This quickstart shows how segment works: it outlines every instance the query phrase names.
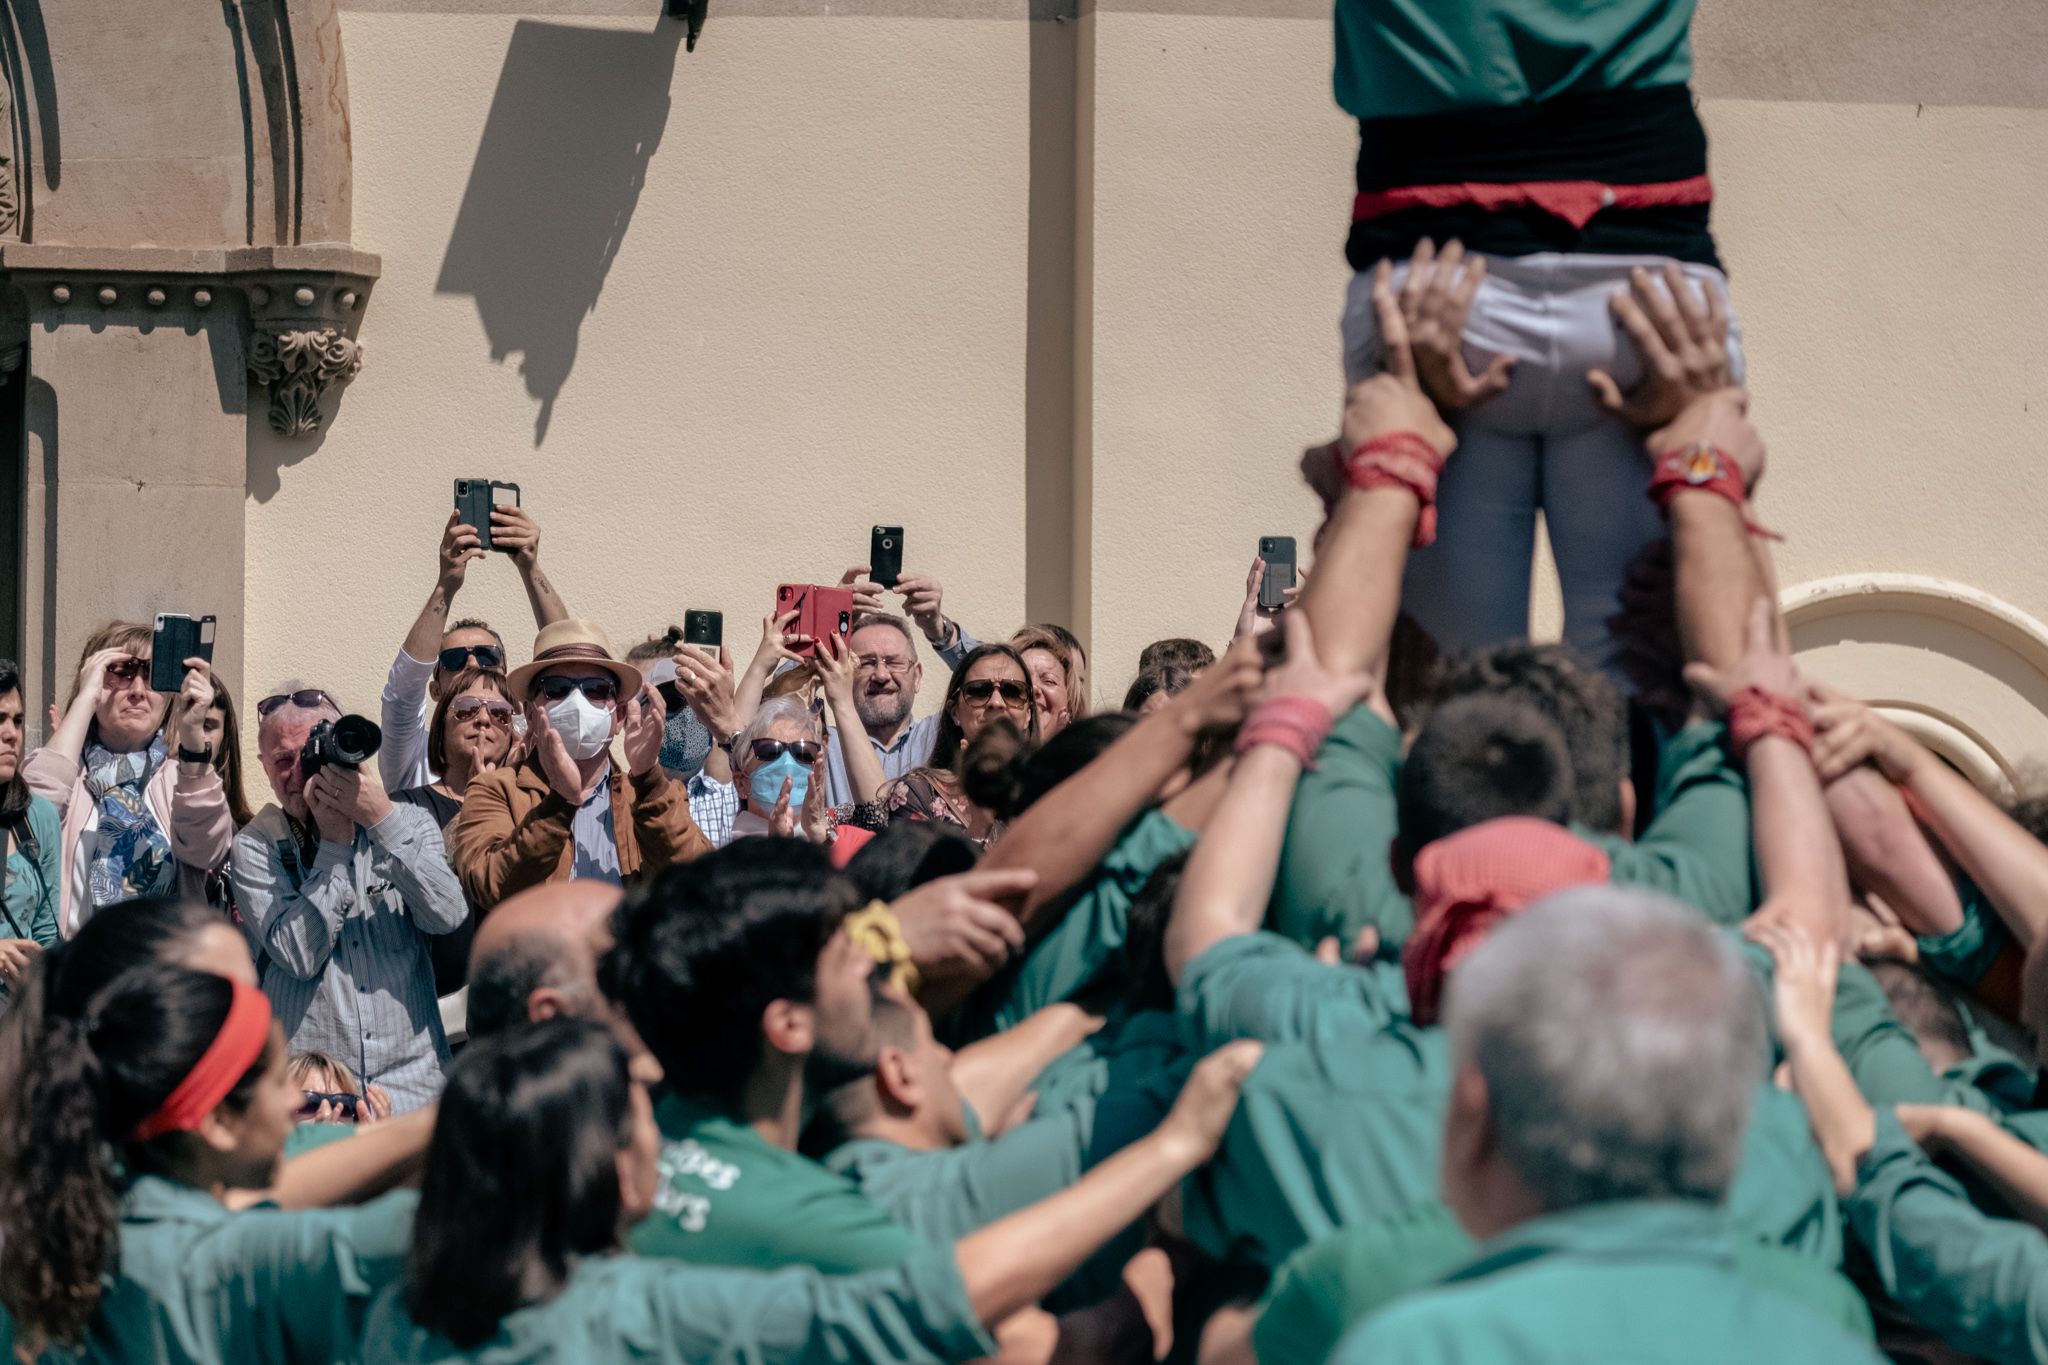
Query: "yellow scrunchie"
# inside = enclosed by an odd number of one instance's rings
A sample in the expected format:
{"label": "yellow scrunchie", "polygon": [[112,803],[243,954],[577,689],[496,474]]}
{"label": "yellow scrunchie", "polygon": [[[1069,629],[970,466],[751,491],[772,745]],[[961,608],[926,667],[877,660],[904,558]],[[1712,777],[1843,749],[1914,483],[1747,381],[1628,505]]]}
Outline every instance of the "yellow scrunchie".
{"label": "yellow scrunchie", "polygon": [[912,960],[909,946],[903,935],[899,921],[886,903],[878,900],[845,917],[844,926],[856,944],[879,964],[889,968],[892,983],[905,994],[914,995],[920,983],[920,974]]}

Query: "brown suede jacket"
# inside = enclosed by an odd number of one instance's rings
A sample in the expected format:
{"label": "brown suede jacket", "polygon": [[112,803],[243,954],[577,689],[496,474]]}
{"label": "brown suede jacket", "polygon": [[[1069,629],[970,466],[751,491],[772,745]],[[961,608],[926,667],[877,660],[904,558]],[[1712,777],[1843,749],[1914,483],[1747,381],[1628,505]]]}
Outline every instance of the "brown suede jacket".
{"label": "brown suede jacket", "polygon": [[[460,813],[446,830],[447,853],[473,909],[480,916],[518,891],[546,882],[569,879],[574,859],[572,823],[576,808],[552,790],[535,757],[515,767],[491,773],[469,784]],[[627,884],[711,851],[712,845],[691,818],[686,786],[657,767],[646,775],[631,778],[613,761],[610,780],[614,826],[621,871]]]}

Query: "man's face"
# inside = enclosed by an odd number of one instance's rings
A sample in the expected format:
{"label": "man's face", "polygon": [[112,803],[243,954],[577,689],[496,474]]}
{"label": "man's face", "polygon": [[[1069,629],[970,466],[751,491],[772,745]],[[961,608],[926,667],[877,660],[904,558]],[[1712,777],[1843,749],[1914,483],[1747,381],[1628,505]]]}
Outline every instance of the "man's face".
{"label": "man's face", "polygon": [[815,1017],[813,1048],[806,1065],[813,1094],[822,1094],[848,1081],[872,1074],[879,1051],[873,1015],[873,983],[877,970],[874,960],[841,928],[828,941],[818,959],[813,1009]]}
{"label": "man's face", "polygon": [[[482,646],[498,650],[501,666],[504,662],[501,648],[496,638],[490,631],[471,627],[448,632],[442,639],[441,650],[445,651],[457,648],[471,649]],[[436,667],[429,683],[429,696],[437,702],[454,673],[440,667],[437,656]],[[465,663],[475,663],[473,654]]]}
{"label": "man's face", "polygon": [[871,625],[853,633],[848,640],[857,660],[854,690],[856,712],[869,731],[893,729],[908,718],[922,679],[922,670],[904,633],[884,625]]}
{"label": "man's face", "polygon": [[259,755],[267,779],[281,806],[294,817],[304,819],[307,809],[304,796],[304,779],[300,766],[300,758],[310,731],[322,720],[334,718],[332,713],[286,706],[264,719],[259,730]]}

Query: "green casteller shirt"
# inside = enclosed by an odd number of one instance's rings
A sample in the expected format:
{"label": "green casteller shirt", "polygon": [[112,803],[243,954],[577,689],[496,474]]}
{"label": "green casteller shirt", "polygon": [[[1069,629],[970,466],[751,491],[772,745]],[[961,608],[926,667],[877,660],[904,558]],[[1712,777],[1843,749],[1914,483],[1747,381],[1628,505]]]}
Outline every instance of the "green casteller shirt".
{"label": "green casteller shirt", "polygon": [[1346,1336],[1331,1359],[1337,1365],[1488,1365],[1507,1360],[1523,1365],[1594,1361],[1656,1361],[1663,1365],[1724,1365],[1731,1361],[1796,1361],[1806,1365],[1880,1365],[1882,1357],[1838,1323],[1776,1289],[1758,1284],[1738,1256],[1738,1239],[1715,1206],[1688,1201],[1627,1201],[1584,1206],[1526,1222],[1479,1248],[1477,1257],[1430,1288],[1396,1301]]}
{"label": "green casteller shirt", "polygon": [[[1297,787],[1268,917],[1268,927],[1308,948],[1330,935],[1349,945],[1367,925],[1379,930],[1384,955],[1395,956],[1413,931],[1412,906],[1394,882],[1389,853],[1398,829],[1395,793],[1402,752],[1401,733],[1363,703],[1342,717]],[[1723,924],[1739,923],[1760,901],[1752,860],[1751,817],[1746,778],[1725,745],[1725,725],[1701,723],[1686,727],[1664,743],[1652,808],[1657,813],[1638,841],[1574,827],[1574,832],[1609,855],[1612,881],[1664,892]]]}
{"label": "green casteller shirt", "polygon": [[1056,1058],[1031,1084],[1038,1097],[1035,1111],[1043,1113],[1101,1100],[1095,1120],[1098,1144],[1104,1132],[1125,1133],[1110,1150],[1116,1150],[1153,1127],[1163,1118],[1195,1058],[1190,1054],[1177,1014],[1164,1010],[1116,1011],[1094,1035]]}
{"label": "green casteller shirt", "polygon": [[1198,836],[1156,808],[1142,813],[1124,830],[1091,877],[1072,897],[1052,928],[1021,958],[982,986],[945,1031],[960,1047],[1012,1028],[1043,1007],[1068,1000],[1110,973],[1122,973],[1131,904],[1158,867],[1191,847]]}
{"label": "green casteller shirt", "polygon": [[[1276,1267],[1301,1247],[1353,1223],[1387,1219],[1439,1198],[1440,1133],[1453,1070],[1442,1029],[1417,1027],[1408,1018],[1398,972],[1382,963],[1368,968],[1329,965],[1269,933],[1225,939],[1191,962],[1180,983],[1179,1009],[1199,1052],[1245,1036],[1266,1041],[1268,1051],[1249,1079],[1217,1158],[1183,1185],[1184,1221],[1190,1238],[1214,1256]],[[1729,1218],[1744,1234],[1794,1251],[1823,1265],[1838,1264],[1844,1247],[1842,1223],[1826,1167],[1798,1101],[1762,1079],[1729,1204]]]}
{"label": "green casteller shirt", "polygon": [[923,1251],[895,1269],[831,1278],[805,1267],[769,1273],[709,1269],[629,1256],[602,1257],[581,1262],[561,1295],[507,1316],[494,1339],[466,1351],[412,1323],[399,1286],[386,1290],[371,1310],[362,1352],[366,1365],[537,1365],[556,1362],[592,1365],[832,1365],[850,1361],[887,1361],[934,1365],[992,1355],[999,1347],[975,1319],[950,1248]]}
{"label": "green casteller shirt", "polygon": [[1857,1186],[1845,1203],[1845,1213],[1882,1291],[1910,1316],[1960,1353],[2010,1365],[2033,1365],[2048,1358],[2048,1238],[2029,1224],[1985,1215],[1972,1204],[1960,1183],[1929,1161],[1907,1137],[1888,1106],[1878,1105],[1875,1142],[1859,1165]]}
{"label": "green casteller shirt", "polygon": [[[264,1206],[233,1212],[205,1192],[151,1175],[135,1180],[122,1199],[117,1264],[81,1355],[45,1352],[45,1361],[167,1365],[319,1365],[356,1359],[369,1299],[403,1273],[418,1195],[402,1190],[353,1209],[290,1211]],[[0,1348],[12,1359],[13,1325],[0,1313]]]}
{"label": "green casteller shirt", "polygon": [[900,1266],[929,1246],[864,1195],[852,1182],[808,1158],[770,1144],[751,1127],[693,1099],[666,1092],[655,1105],[661,1137],[660,1178],[654,1212],[629,1235],[632,1249],[643,1256],[675,1258],[702,1264],[766,1270],[802,1264],[832,1276]]}
{"label": "green casteller shirt", "polygon": [[[1473,1258],[1479,1247],[1443,1204],[1425,1205],[1388,1220],[1345,1228],[1293,1255],[1276,1274],[1252,1334],[1255,1350],[1261,1365],[1320,1365],[1352,1327],[1403,1295],[1436,1282]],[[1734,1240],[1735,1269],[1751,1284],[1786,1296],[1865,1342],[1875,1337],[1869,1311],[1852,1285],[1839,1274],[1780,1247],[1738,1236]]]}
{"label": "green casteller shirt", "polygon": [[1347,113],[1361,119],[1418,115],[1538,102],[1567,94],[1685,84],[1693,71],[1688,37],[1693,0],[1337,0],[1334,96]]}

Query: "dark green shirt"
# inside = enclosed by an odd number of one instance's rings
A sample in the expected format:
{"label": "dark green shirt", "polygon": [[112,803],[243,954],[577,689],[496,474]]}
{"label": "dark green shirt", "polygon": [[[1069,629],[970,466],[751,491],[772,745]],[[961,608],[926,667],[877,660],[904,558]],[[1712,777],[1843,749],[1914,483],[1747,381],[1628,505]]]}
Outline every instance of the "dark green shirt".
{"label": "dark green shirt", "polygon": [[[1314,1365],[1325,1360],[1350,1328],[1403,1295],[1436,1282],[1473,1258],[1479,1248],[1443,1204],[1430,1204],[1380,1222],[1347,1227],[1293,1255],[1276,1274],[1252,1336],[1262,1365]],[[1860,1295],[1841,1275],[1777,1246],[1737,1236],[1734,1248],[1736,1270],[1754,1285],[1786,1295],[1866,1342],[1874,1337],[1870,1315]]]}
{"label": "dark green shirt", "polygon": [[[153,1176],[136,1179],[122,1200],[117,1265],[79,1357],[46,1353],[45,1360],[164,1365],[321,1365],[355,1358],[370,1298],[402,1273],[418,1196],[402,1190],[356,1208],[291,1212],[265,1206],[234,1212],[204,1191]],[[12,1324],[0,1313],[0,1348],[12,1359]]]}
{"label": "dark green shirt", "polygon": [[1520,1225],[1480,1247],[1476,1257],[1434,1287],[1398,1300],[1348,1334],[1331,1359],[1339,1365],[1472,1365],[1655,1361],[1663,1365],[1723,1365],[1732,1361],[1796,1361],[1806,1365],[1878,1365],[1882,1358],[1838,1322],[1744,1272],[1737,1239],[1717,1207],[1685,1200],[1599,1203],[1550,1215]]}
{"label": "dark green shirt", "polygon": [[1692,74],[1689,34],[1693,0],[1337,0],[1334,89],[1338,103],[1357,119],[1403,116],[1532,103],[1567,94],[1685,84]]}
{"label": "dark green shirt", "polygon": [[850,1181],[810,1159],[771,1144],[753,1128],[701,1103],[670,1093],[658,1100],[655,1116],[661,1132],[660,1183],[654,1212],[630,1234],[632,1249],[645,1256],[678,1258],[699,1264],[761,1269],[805,1264],[831,1275],[900,1266],[929,1245],[888,1215]]}
{"label": "dark green shirt", "polygon": [[[1399,731],[1364,704],[1342,717],[1296,789],[1267,926],[1307,948],[1332,935],[1348,946],[1367,925],[1379,930],[1383,953],[1393,956],[1413,932],[1413,909],[1394,881],[1389,854],[1398,830],[1395,794],[1403,747]],[[1726,747],[1724,725],[1702,723],[1689,726],[1667,741],[1660,756],[1653,819],[1637,842],[1577,828],[1573,831],[1608,854],[1613,882],[1661,891],[1703,912],[1716,923],[1736,924],[1754,909],[1759,900],[1752,863],[1751,818],[1746,778]]]}
{"label": "dark green shirt", "polygon": [[473,1350],[461,1349],[413,1324],[397,1286],[378,1298],[363,1340],[365,1365],[541,1365],[827,1365],[870,1360],[936,1365],[994,1354],[998,1346],[976,1320],[951,1251],[937,1248],[921,1252],[894,1269],[830,1277],[805,1267],[769,1273],[712,1269],[628,1256],[601,1257],[580,1263],[562,1294],[507,1316],[493,1339]]}

